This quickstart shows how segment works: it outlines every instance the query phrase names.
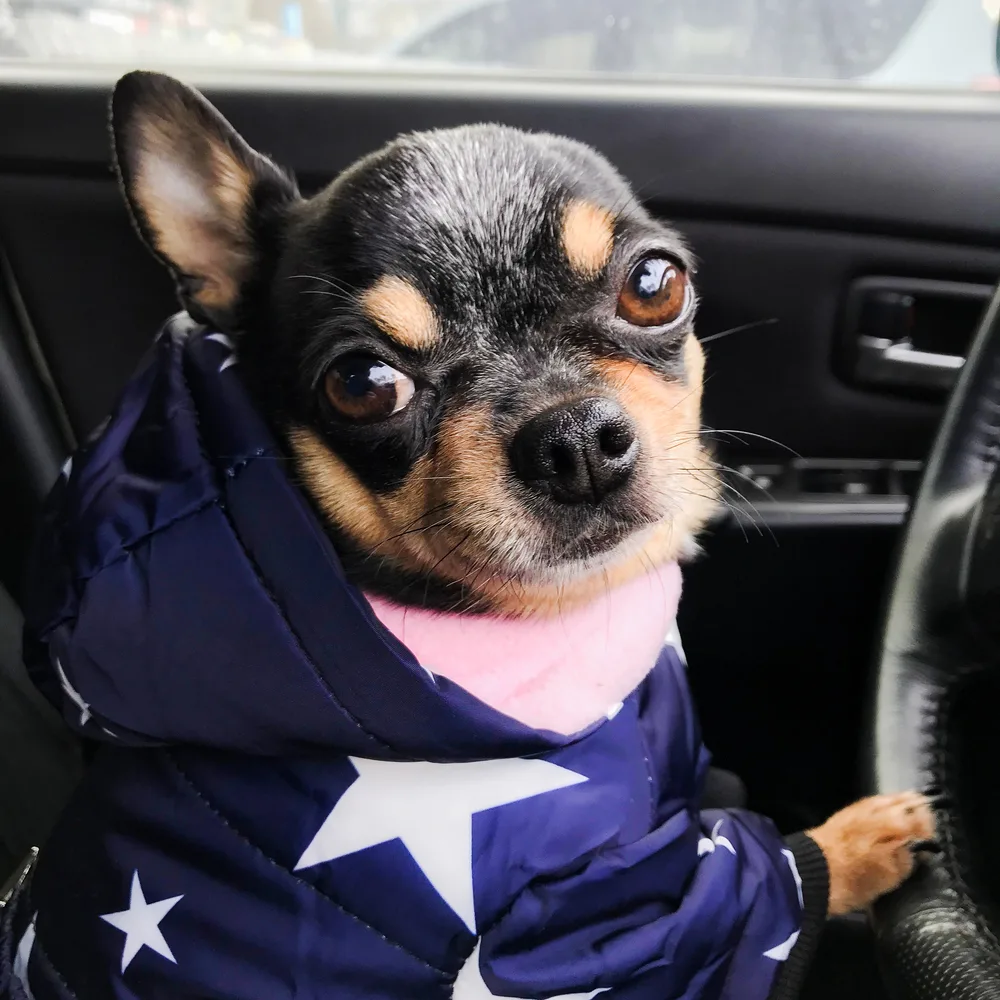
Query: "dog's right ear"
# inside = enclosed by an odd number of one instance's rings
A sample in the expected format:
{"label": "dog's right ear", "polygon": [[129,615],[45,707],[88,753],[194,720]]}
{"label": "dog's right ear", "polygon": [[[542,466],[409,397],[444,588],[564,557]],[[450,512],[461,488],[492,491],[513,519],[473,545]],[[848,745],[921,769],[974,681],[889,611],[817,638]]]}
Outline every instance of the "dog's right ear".
{"label": "dog's right ear", "polygon": [[183,305],[198,319],[226,330],[239,327],[242,296],[262,265],[261,235],[299,195],[295,182],[267,158],[253,150],[198,92],[165,75],[135,71],[119,80],[111,101],[111,122],[116,170],[136,227],[143,239],[174,276]]}

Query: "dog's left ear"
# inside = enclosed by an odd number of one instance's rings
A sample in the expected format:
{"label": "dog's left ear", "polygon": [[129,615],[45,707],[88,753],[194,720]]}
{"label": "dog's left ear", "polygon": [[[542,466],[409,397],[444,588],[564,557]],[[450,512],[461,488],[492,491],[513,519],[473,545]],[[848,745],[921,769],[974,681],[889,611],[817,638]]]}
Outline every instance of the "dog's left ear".
{"label": "dog's left ear", "polygon": [[300,196],[293,180],[268,159],[252,149],[210,103],[196,91],[163,74],[135,72],[122,77],[115,89],[110,108],[116,170],[134,221],[143,240],[173,274],[183,304],[196,318],[226,330],[240,326],[240,308],[249,283],[259,276],[267,233],[279,225],[285,209]]}

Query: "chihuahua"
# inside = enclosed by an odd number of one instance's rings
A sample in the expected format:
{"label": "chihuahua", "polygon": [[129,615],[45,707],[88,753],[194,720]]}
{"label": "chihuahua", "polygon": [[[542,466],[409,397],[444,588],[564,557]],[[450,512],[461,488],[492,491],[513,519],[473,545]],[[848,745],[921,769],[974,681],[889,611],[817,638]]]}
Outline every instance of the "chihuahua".
{"label": "chihuahua", "polygon": [[[165,76],[135,72],[118,83],[111,108],[115,163],[137,233],[173,276],[183,308],[200,330],[233,348],[231,371],[280,444],[288,475],[302,488],[351,585],[363,594],[378,619],[427,669],[527,727],[575,739],[621,724],[631,691],[650,691],[648,673],[670,624],[679,586],[676,565],[689,557],[718,500],[716,468],[702,443],[700,409],[705,355],[693,331],[698,300],[692,255],[678,233],[648,213],[613,167],[592,149],[569,139],[487,124],[405,135],[349,168],[317,195],[303,198],[291,176],[249,146],[200,94]],[[490,946],[476,902],[461,908],[426,863],[427,878],[475,933],[461,946],[481,967],[456,973],[453,997],[586,996],[640,982],[671,953],[675,979],[649,996],[775,996],[781,965],[808,949],[804,912],[837,915],[864,908],[910,875],[916,847],[934,839],[930,803],[917,792],[859,800],[802,837],[806,853],[726,812],[700,821],[694,789],[703,768],[699,751],[672,762],[655,760],[668,743],[649,739],[642,755],[651,783],[680,780],[686,791],[661,797],[636,844],[683,816],[691,837],[683,871],[664,892],[672,919],[701,929],[701,958],[682,957],[686,931],[615,973],[597,963],[575,977],[537,970],[520,979],[510,971],[512,945]],[[774,882],[773,914],[723,921],[695,910],[701,878],[728,865],[724,892],[737,908],[759,891],[742,881],[759,861],[754,887]],[[741,954],[740,935],[774,933],[786,902],[793,919],[771,949],[758,948],[751,963],[716,979],[719,953]],[[538,905],[516,940],[556,935],[556,907]],[[654,900],[633,911],[629,934],[652,934],[660,919]],[[370,988],[370,996],[438,996],[427,987]],[[319,834],[298,859],[297,872],[324,860]],[[580,867],[569,855],[539,879],[561,880]],[[595,955],[627,931],[605,923]],[[500,923],[522,913],[512,895],[494,915]],[[605,875],[627,885],[629,863],[618,860]],[[101,917],[127,935],[129,910]],[[166,954],[149,932],[134,948]],[[374,767],[351,757],[360,787]],[[547,660],[542,673],[522,669],[540,651]],[[687,698],[680,671],[670,683],[680,704]],[[419,844],[400,833],[414,859],[422,861]],[[345,979],[327,995],[355,996]],[[635,719],[641,722],[649,693],[639,696]],[[669,725],[686,727],[686,707]],[[626,738],[602,751],[614,758]],[[557,817],[537,837],[552,837]]]}

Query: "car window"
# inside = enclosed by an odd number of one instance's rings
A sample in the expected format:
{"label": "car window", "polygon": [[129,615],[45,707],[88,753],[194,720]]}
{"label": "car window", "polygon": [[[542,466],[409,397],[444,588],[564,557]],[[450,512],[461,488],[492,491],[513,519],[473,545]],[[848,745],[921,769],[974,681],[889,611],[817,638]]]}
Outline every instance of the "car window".
{"label": "car window", "polygon": [[852,86],[1000,89],[996,65],[996,35],[999,0],[0,0],[0,63],[5,66],[95,64],[164,66],[203,65],[250,69],[266,64],[312,71],[350,69],[419,71],[448,69],[619,78],[749,79],[759,81],[801,81]]}

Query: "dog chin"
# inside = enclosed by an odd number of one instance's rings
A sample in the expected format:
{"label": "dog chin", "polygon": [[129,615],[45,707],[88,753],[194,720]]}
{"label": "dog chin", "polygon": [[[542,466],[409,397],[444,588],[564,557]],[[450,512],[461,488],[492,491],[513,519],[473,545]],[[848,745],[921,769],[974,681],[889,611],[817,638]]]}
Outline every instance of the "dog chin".
{"label": "dog chin", "polygon": [[[693,535],[679,536],[675,544],[666,549],[661,545],[655,546],[655,552],[649,552],[655,534],[664,529],[663,521],[624,533],[613,533],[602,542],[588,539],[580,542],[580,548],[588,550],[586,555],[575,556],[571,555],[556,562],[539,560],[518,575],[520,583],[538,587],[567,588],[583,583],[600,574],[622,579],[655,571],[660,565],[677,560],[685,560],[698,553],[698,547]],[[633,563],[636,569],[631,573],[616,572],[626,568]]]}

